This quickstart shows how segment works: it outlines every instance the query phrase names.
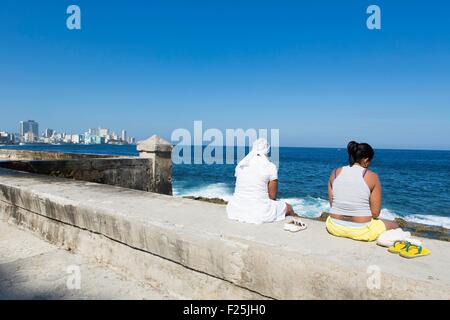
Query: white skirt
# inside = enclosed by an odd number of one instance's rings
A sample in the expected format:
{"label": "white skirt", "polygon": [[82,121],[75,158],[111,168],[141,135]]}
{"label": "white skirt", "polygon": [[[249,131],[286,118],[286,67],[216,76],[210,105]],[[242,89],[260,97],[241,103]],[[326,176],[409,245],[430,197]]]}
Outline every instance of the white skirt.
{"label": "white skirt", "polygon": [[284,220],[286,215],[287,207],[286,203],[284,201],[267,199],[260,199],[256,200],[242,199],[233,196],[230,200],[227,206],[227,214],[230,219],[242,222],[258,224],[274,222]]}

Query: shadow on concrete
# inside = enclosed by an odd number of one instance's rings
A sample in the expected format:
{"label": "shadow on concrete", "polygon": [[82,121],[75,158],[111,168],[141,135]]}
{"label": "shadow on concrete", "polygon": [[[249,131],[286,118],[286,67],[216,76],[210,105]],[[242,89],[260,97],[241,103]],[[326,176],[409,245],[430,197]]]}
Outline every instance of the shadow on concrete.
{"label": "shadow on concrete", "polygon": [[[33,279],[19,275],[15,271],[9,269],[15,269],[9,267],[10,264],[0,265],[0,300],[51,300],[70,299],[69,297],[65,297],[61,292],[53,292],[44,288],[32,287]],[[39,280],[35,282],[39,285]],[[28,278],[31,281],[27,281]]]}

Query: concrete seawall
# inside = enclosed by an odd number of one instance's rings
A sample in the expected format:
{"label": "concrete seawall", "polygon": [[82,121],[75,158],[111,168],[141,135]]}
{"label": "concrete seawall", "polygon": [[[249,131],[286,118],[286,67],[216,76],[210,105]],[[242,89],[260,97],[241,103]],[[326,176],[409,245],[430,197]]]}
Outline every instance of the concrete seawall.
{"label": "concrete seawall", "polygon": [[364,243],[329,236],[321,222],[308,221],[308,230],[294,234],[283,231],[281,223],[256,226],[229,221],[226,216],[224,206],[100,184],[0,169],[0,219],[28,228],[48,241],[66,249],[76,252],[154,285],[169,288],[171,296],[198,299],[211,298],[336,299],[450,299],[450,275],[447,271],[450,261],[450,243],[441,241],[422,239],[432,252],[430,256],[413,260],[407,260],[371,243]]}
{"label": "concrete seawall", "polygon": [[59,152],[37,151],[27,150],[5,149],[0,149],[0,161],[3,160],[17,161],[24,160],[53,160],[74,159],[97,158],[115,158],[112,156],[105,155],[87,154],[83,154],[65,153]]}
{"label": "concrete seawall", "polygon": [[0,161],[0,167],[14,170],[65,178],[84,181],[104,184],[145,191],[153,191],[151,182],[154,180],[153,171],[153,159],[117,157],[118,158],[88,158],[61,160],[33,160],[11,161]]}
{"label": "concrete seawall", "polygon": [[15,170],[58,177],[117,186],[132,189],[172,195],[172,168],[171,155],[172,145],[158,136],[154,135],[137,146],[139,157],[124,157],[105,155],[80,154],[40,151],[5,149],[0,149],[0,167]]}

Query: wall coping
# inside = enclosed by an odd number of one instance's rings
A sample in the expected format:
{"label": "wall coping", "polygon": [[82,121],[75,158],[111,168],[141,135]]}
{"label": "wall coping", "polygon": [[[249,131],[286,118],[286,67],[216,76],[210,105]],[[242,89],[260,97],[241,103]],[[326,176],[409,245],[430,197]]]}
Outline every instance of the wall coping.
{"label": "wall coping", "polygon": [[171,143],[170,143],[164,139],[156,135],[154,135],[149,138],[137,144],[137,151],[141,153],[171,153],[172,149],[173,148]]}
{"label": "wall coping", "polygon": [[[29,150],[22,149],[4,148],[0,148],[0,161],[19,161],[24,160],[28,161],[33,160],[37,161],[42,160],[55,160],[53,161],[62,160],[78,159],[95,158],[119,158],[123,156],[105,155],[96,154],[76,153],[69,153],[53,151]],[[14,160],[18,157],[22,157],[22,159]]]}

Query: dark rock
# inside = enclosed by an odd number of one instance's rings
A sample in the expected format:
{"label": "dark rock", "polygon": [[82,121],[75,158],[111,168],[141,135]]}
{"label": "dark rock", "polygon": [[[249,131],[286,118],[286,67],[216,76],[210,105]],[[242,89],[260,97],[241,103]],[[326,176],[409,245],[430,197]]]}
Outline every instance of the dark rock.
{"label": "dark rock", "polygon": [[212,198],[202,197],[188,196],[184,196],[183,198],[195,200],[207,202],[217,204],[226,205],[228,202],[220,198]]}

